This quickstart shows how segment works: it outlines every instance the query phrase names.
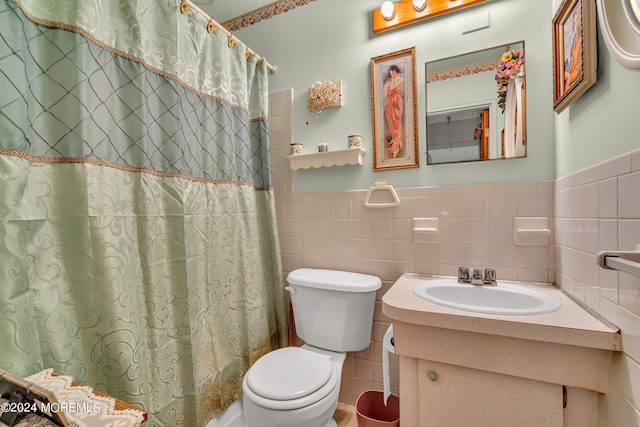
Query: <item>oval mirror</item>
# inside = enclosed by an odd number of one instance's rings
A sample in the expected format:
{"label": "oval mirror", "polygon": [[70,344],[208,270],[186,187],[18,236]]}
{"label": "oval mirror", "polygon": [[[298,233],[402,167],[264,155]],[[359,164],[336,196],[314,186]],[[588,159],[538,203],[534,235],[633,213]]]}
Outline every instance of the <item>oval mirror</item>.
{"label": "oval mirror", "polygon": [[526,157],[526,96],[524,50],[524,42],[520,41],[444,59],[425,63],[427,126],[427,164],[435,164]]}

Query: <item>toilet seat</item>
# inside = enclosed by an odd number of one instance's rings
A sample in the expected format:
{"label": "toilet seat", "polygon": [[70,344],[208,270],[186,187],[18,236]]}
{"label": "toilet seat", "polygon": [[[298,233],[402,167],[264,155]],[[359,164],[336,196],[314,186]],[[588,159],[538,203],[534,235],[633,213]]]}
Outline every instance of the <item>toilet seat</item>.
{"label": "toilet seat", "polygon": [[281,410],[290,410],[308,406],[321,400],[330,394],[338,385],[338,372],[336,367],[329,356],[296,347],[286,347],[271,352],[262,357],[250,368],[245,377],[245,395],[255,403],[266,408]]}

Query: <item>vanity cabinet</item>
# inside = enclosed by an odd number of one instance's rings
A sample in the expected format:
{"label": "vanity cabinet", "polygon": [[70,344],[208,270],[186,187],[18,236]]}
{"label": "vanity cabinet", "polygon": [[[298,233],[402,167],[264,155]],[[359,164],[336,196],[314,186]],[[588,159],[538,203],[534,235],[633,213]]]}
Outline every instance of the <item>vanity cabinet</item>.
{"label": "vanity cabinet", "polygon": [[620,349],[619,331],[588,313],[551,284],[542,289],[561,299],[562,308],[554,313],[529,316],[494,315],[457,310],[431,303],[414,296],[412,286],[429,277],[403,275],[383,297],[383,313],[393,319],[395,350],[399,357],[400,383],[400,412],[403,427],[455,426],[530,426],[534,427],[597,426],[598,393],[606,393],[612,353]]}
{"label": "vanity cabinet", "polygon": [[562,387],[556,385],[447,364],[419,359],[417,364],[418,384],[418,393],[421,398],[419,414],[420,426],[493,426],[562,427]]}

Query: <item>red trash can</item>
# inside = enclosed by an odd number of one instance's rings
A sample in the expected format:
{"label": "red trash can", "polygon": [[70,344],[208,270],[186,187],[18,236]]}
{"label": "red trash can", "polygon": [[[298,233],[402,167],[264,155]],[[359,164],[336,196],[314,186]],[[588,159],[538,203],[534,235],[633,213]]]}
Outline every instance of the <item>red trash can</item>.
{"label": "red trash can", "polygon": [[399,427],[399,396],[390,393],[387,401],[387,405],[384,404],[384,392],[376,390],[367,390],[360,395],[356,402],[356,412],[358,427]]}

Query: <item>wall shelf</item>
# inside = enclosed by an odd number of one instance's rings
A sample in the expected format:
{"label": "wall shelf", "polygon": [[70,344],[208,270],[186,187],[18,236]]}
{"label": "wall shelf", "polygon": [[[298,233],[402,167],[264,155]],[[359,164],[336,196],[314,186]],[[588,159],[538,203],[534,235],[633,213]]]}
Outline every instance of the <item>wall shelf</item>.
{"label": "wall shelf", "polygon": [[362,165],[365,150],[361,148],[352,148],[350,149],[306,154],[286,156],[290,162],[290,166],[292,170],[315,168],[350,165]]}

